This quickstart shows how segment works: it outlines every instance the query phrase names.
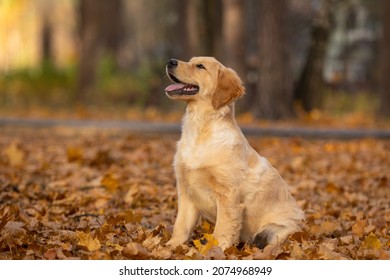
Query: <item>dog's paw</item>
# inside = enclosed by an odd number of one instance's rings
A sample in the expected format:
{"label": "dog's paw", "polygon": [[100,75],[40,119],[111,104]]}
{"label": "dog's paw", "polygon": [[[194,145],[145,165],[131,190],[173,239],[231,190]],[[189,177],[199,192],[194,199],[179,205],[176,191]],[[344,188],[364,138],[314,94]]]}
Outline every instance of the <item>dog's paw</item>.
{"label": "dog's paw", "polygon": [[225,238],[216,238],[218,243],[218,245],[223,251],[227,249],[228,248],[229,248],[234,245],[231,241]]}
{"label": "dog's paw", "polygon": [[175,248],[178,246],[183,244],[185,242],[183,242],[176,238],[171,238],[166,244],[166,246],[170,247]]}

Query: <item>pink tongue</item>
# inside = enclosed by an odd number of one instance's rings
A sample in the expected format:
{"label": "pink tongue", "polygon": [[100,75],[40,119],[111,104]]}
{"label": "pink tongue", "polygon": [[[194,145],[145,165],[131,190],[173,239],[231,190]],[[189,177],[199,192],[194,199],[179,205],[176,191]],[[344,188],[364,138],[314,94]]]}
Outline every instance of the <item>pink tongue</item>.
{"label": "pink tongue", "polygon": [[187,85],[180,83],[174,83],[176,84],[172,84],[167,87],[166,86],[165,92],[169,92],[179,90]]}

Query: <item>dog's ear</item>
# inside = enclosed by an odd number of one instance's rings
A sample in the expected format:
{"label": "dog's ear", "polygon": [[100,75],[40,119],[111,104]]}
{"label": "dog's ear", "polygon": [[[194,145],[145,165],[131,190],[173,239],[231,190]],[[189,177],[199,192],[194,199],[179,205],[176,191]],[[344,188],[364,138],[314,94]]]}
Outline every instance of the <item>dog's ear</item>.
{"label": "dog's ear", "polygon": [[235,100],[244,94],[245,90],[241,80],[234,70],[224,67],[219,69],[218,76],[218,83],[212,97],[212,105],[216,110],[222,107]]}

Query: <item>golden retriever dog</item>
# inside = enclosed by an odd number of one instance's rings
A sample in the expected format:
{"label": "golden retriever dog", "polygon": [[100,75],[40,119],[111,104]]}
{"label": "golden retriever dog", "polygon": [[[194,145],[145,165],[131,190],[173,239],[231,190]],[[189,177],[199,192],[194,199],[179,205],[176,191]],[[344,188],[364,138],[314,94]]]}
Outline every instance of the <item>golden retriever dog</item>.
{"label": "golden retriever dog", "polygon": [[250,243],[262,249],[269,244],[275,245],[286,239],[288,235],[300,229],[300,224],[304,216],[291,195],[286,184],[277,171],[266,159],[258,154],[249,144],[235,121],[234,112],[234,101],[244,94],[244,88],[238,75],[231,69],[226,67],[212,57],[194,57],[188,63],[171,58],[166,67],[166,73],[173,83],[164,90],[170,99],[186,101],[187,105],[183,121],[181,138],[177,145],[177,151],[174,158],[174,166],[177,183],[178,199],[178,212],[171,239],[167,242],[167,246],[176,246],[187,242],[200,216],[215,224],[213,235],[223,250],[237,244],[241,241]]}

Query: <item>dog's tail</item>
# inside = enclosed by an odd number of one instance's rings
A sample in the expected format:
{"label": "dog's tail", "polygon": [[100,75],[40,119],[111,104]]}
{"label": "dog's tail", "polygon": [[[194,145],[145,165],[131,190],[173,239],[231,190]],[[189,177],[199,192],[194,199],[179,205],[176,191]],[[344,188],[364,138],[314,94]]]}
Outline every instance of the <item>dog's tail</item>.
{"label": "dog's tail", "polygon": [[270,242],[273,238],[273,233],[272,231],[268,229],[264,229],[264,230],[256,234],[252,242],[252,244],[260,249],[264,249]]}
{"label": "dog's tail", "polygon": [[253,239],[252,244],[260,249],[264,249],[268,245],[276,245],[284,241],[291,234],[295,232],[300,230],[300,226],[297,224],[283,225],[273,224],[273,223],[265,226],[257,233],[255,235]]}

